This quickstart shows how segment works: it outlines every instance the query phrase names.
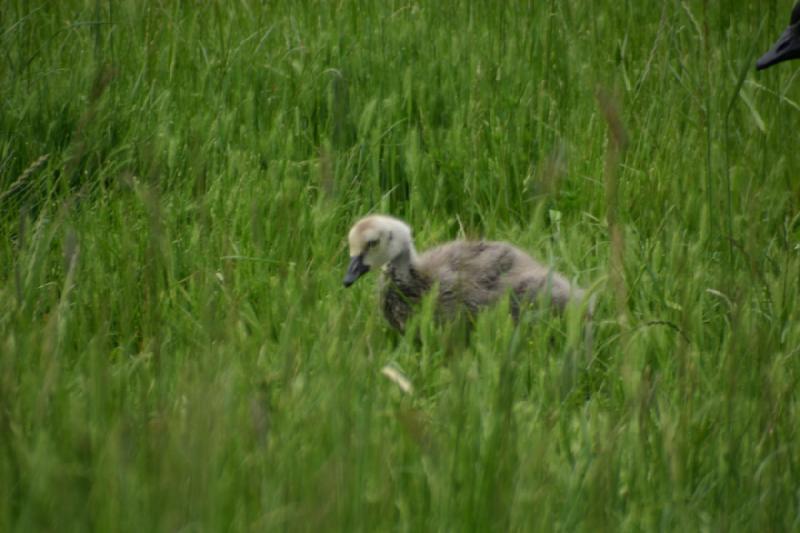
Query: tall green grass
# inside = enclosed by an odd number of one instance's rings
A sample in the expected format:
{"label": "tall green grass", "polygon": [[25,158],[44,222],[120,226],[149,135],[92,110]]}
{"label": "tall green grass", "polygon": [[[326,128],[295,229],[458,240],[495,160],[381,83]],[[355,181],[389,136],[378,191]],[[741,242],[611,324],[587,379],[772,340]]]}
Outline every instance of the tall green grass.
{"label": "tall green grass", "polygon": [[[790,62],[756,75],[750,65],[787,24],[789,2],[355,2],[118,2],[6,0],[0,14],[0,531],[160,531],[279,530],[402,531],[795,530],[800,528],[800,397],[800,159],[796,131],[800,120],[798,66]],[[367,212],[387,212],[410,221],[420,248],[461,236],[512,240],[599,295],[589,351],[579,317],[531,316],[515,327],[502,305],[481,315],[471,334],[430,321],[433,302],[426,302],[406,337],[390,332],[378,312],[372,276],[346,291],[342,287],[348,225]],[[380,372],[386,364],[405,375],[415,387],[409,395]]]}

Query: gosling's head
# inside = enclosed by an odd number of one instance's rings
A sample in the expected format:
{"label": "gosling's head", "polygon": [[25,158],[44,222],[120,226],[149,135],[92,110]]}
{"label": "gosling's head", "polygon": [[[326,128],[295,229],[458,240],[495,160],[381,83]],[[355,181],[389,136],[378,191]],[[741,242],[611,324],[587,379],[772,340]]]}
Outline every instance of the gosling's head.
{"label": "gosling's head", "polygon": [[358,221],[351,229],[348,236],[350,253],[350,261],[348,269],[343,281],[345,287],[349,287],[361,276],[373,268],[379,268],[412,251],[411,231],[408,225],[397,219],[388,216],[378,215],[371,215]]}

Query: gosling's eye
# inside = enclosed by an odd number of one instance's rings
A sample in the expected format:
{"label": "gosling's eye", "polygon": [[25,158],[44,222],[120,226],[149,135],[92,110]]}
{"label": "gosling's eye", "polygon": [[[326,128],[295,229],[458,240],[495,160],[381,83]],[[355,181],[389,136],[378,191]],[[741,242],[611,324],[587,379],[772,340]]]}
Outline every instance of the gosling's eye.
{"label": "gosling's eye", "polygon": [[378,239],[375,239],[367,241],[366,245],[367,249],[370,249],[375,247],[378,243],[379,242]]}

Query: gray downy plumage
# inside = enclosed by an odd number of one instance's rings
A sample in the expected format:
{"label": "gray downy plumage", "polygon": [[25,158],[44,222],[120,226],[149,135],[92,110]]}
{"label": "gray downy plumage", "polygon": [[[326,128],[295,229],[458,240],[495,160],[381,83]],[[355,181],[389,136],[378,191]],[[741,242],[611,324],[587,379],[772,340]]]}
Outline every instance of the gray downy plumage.
{"label": "gray downy plumage", "polygon": [[463,312],[471,316],[509,294],[511,298],[511,311],[516,321],[523,306],[536,303],[540,299],[561,313],[570,301],[580,302],[584,297],[584,291],[574,286],[562,275],[544,266],[513,245],[503,242],[481,241],[454,241],[431,249],[418,256],[414,248],[410,228],[400,220],[380,215],[374,215],[363,219],[354,225],[349,234],[351,262],[344,283],[346,287],[372,268],[384,267],[381,278],[381,299],[384,316],[393,328],[402,332],[417,303],[435,286],[437,290],[436,307],[437,316],[442,319],[450,319]]}

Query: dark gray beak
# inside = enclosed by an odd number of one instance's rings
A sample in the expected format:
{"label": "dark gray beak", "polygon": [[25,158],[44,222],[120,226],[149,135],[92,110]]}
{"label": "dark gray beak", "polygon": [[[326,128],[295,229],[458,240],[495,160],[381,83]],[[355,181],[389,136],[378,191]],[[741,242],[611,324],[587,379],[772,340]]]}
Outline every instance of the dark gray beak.
{"label": "dark gray beak", "polygon": [[767,52],[756,62],[756,70],[762,70],[781,62],[791,59],[800,58],[800,24],[794,24],[785,30],[781,36],[771,49]]}
{"label": "dark gray beak", "polygon": [[363,255],[352,257],[351,258],[348,269],[343,281],[344,286],[348,287],[354,283],[359,277],[370,270],[370,266],[363,264]]}

